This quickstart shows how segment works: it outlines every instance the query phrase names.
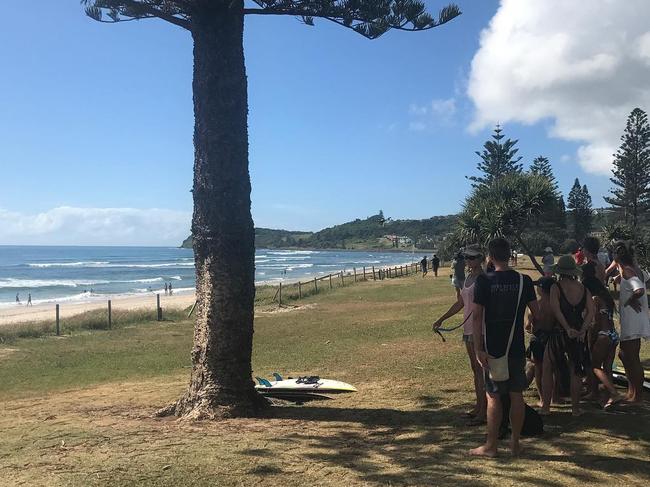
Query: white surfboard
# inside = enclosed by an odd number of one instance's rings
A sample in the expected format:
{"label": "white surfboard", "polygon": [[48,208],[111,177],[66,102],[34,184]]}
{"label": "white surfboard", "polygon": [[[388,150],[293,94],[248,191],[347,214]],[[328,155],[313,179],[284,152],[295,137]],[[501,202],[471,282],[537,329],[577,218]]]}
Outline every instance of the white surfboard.
{"label": "white surfboard", "polygon": [[355,387],[347,383],[341,381],[326,379],[322,379],[318,377],[303,377],[295,379],[289,379],[278,381],[263,381],[263,383],[256,386],[257,391],[263,393],[301,393],[313,393],[325,395],[328,394],[337,394],[358,392]]}

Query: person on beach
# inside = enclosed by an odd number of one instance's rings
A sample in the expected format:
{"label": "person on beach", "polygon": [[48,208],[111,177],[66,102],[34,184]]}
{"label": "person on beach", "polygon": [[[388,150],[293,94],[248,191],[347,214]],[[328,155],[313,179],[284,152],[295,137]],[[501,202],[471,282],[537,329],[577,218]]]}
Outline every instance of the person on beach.
{"label": "person on beach", "polygon": [[17,293],[15,299],[16,304],[18,304],[19,306],[20,302],[19,293]]}
{"label": "person on beach", "polygon": [[[587,339],[587,331],[594,319],[592,295],[578,279],[583,273],[572,256],[566,255],[560,258],[554,268],[554,273],[559,276],[559,281],[551,288],[551,305],[556,319],[565,331],[560,342],[553,352],[557,354],[558,361],[563,359],[562,354],[567,357],[570,376],[570,390],[573,416],[579,416],[583,413],[580,408],[580,397],[582,382],[590,368],[590,363]],[[549,403],[546,401],[542,414],[549,414]]]}
{"label": "person on beach", "polygon": [[463,287],[465,279],[465,260],[462,252],[459,252],[455,257],[452,262],[452,277],[451,275],[452,284],[456,290],[457,300],[460,296],[460,293]]}
{"label": "person on beach", "polygon": [[636,263],[633,245],[629,242],[619,241],[614,244],[614,262],[618,269],[620,285],[619,310],[620,318],[620,347],[619,356],[624,366],[628,383],[628,390],[625,402],[633,404],[640,404],[642,399],[644,372],[640,359],[640,347],[642,338],[646,340],[650,339],[650,323],[647,292],[644,274]]}
{"label": "person on beach", "polygon": [[[474,292],[473,319],[473,342],[477,359],[484,371],[484,378],[487,395],[487,438],[485,444],[469,451],[469,455],[493,457],[497,455],[497,444],[502,417],[502,402],[501,395],[508,395],[510,400],[511,441],[510,446],[512,454],[516,456],[521,452],[519,440],[524,420],[525,408],[523,393],[528,385],[525,369],[524,317],[526,306],[536,318],[538,307],[532,280],[527,276],[514,271],[508,266],[511,256],[510,244],[504,238],[496,238],[489,243],[488,256],[495,266],[495,272],[491,274],[481,274],[476,280]],[[505,371],[506,380],[496,380],[492,377],[502,379]],[[485,331],[484,338],[481,333],[484,326]]]}
{"label": "person on beach", "polygon": [[473,409],[465,414],[470,419],[469,425],[478,425],[484,423],[486,419],[486,403],[485,388],[483,380],[483,371],[476,359],[473,343],[473,322],[471,318],[474,299],[474,292],[476,280],[483,273],[482,264],[484,260],[483,252],[478,245],[469,245],[464,252],[464,258],[467,263],[469,274],[464,282],[463,287],[457,300],[433,325],[434,330],[439,329],[445,321],[455,315],[462,310],[464,319],[463,326],[463,339],[473,374],[476,403]]}
{"label": "person on beach", "polygon": [[168,290],[168,285],[165,281],[164,290],[165,295],[168,295],[169,289]]}
{"label": "person on beach", "polygon": [[544,254],[542,258],[543,270],[545,277],[550,277],[553,275],[552,268],[555,263],[555,258],[553,254],[553,249],[550,247],[546,247],[544,250]]}
{"label": "person on beach", "polygon": [[543,407],[544,403],[544,396],[543,391],[545,387],[552,391],[554,386],[553,373],[550,361],[546,360],[547,363],[545,367],[545,353],[549,339],[555,326],[555,317],[550,302],[550,297],[551,289],[555,282],[552,277],[543,277],[535,283],[538,290],[538,298],[537,303],[538,311],[536,317],[530,314],[526,329],[527,332],[532,334],[529,344],[529,353],[534,365],[534,377],[538,393],[540,400],[539,407]]}
{"label": "person on beach", "polygon": [[425,255],[420,262],[421,269],[422,273],[422,277],[424,277],[427,275],[428,271],[428,260],[426,255]]}
{"label": "person on beach", "polygon": [[604,405],[604,409],[610,408],[623,399],[618,393],[612,381],[612,368],[617,346],[619,341],[619,336],[615,328],[613,319],[615,303],[608,290],[601,281],[587,268],[583,270],[583,284],[593,296],[595,314],[593,332],[593,339],[591,343],[591,362],[594,379],[591,385],[591,394],[586,398],[599,401],[598,382],[602,383],[609,395]]}
{"label": "person on beach", "polygon": [[438,271],[440,264],[440,260],[436,254],[434,254],[431,260],[432,264],[432,268],[435,277],[438,277]]}
{"label": "person on beach", "polygon": [[28,293],[28,298],[26,306],[33,306],[32,300],[31,293]]}

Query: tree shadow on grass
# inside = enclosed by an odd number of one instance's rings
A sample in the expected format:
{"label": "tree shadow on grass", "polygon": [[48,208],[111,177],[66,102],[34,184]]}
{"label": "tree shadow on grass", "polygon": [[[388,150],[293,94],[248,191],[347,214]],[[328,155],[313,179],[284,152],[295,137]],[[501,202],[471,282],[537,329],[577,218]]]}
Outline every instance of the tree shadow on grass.
{"label": "tree shadow on grass", "polygon": [[[543,487],[558,487],[566,485],[569,478],[574,483],[599,483],[629,475],[642,482],[650,482],[650,469],[647,460],[625,452],[626,444],[644,448],[650,455],[650,411],[647,406],[634,411],[609,413],[594,411],[575,419],[567,412],[555,414],[546,420],[548,430],[542,437],[526,442],[526,455],[520,460],[514,460],[506,454],[494,460],[473,459],[467,458],[467,451],[484,441],[484,428],[470,427],[460,415],[459,407],[441,407],[438,398],[424,395],[420,400],[422,408],[411,410],[387,408],[367,408],[311,406],[302,408],[290,407],[273,408],[270,417],[284,420],[309,421],[310,427],[287,436],[296,445],[300,445],[298,456],[309,463],[346,469],[361,481],[386,485],[492,485],[501,475],[521,483]],[[281,450],[286,436],[271,441],[270,451]],[[268,449],[260,449],[244,452],[255,457],[268,457]],[[602,444],[611,444],[609,452]],[[540,468],[549,474],[540,476]]]}

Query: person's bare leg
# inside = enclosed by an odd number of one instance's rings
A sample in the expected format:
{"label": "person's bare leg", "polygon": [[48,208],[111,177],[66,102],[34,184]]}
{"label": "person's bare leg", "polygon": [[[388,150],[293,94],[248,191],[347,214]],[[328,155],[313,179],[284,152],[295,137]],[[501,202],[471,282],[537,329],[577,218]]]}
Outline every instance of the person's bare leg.
{"label": "person's bare leg", "polygon": [[512,392],[510,395],[511,404],[510,413],[510,419],[512,432],[511,441],[511,451],[514,456],[518,456],[521,452],[520,439],[521,431],[523,426],[525,413],[525,404],[523,398],[523,394],[519,392]]}
{"label": "person's bare leg", "polygon": [[483,374],[483,370],[477,360],[472,342],[466,342],[466,349],[469,357],[473,375],[476,398],[476,405],[473,412],[477,420],[485,420],[487,405]]}
{"label": "person's bare leg", "polygon": [[543,361],[535,360],[535,370],[534,368],[535,376],[535,382],[539,397],[540,401],[538,405],[539,407],[543,407],[544,402],[543,395],[542,390],[543,392]]}
{"label": "person's bare leg", "polygon": [[570,368],[571,378],[571,383],[570,385],[571,391],[572,414],[574,416],[579,416],[582,414],[582,410],[580,408],[580,394],[582,383],[581,379],[575,372],[573,365],[571,364]]}
{"label": "person's bare leg", "polygon": [[485,444],[477,448],[470,450],[469,454],[473,456],[482,456],[493,457],[497,455],[498,449],[498,435],[499,429],[502,419],[502,406],[500,398],[498,395],[487,394],[487,436]]}
{"label": "person's bare leg", "polygon": [[593,373],[597,380],[601,383],[609,393],[609,397],[606,406],[610,406],[621,399],[614,386],[609,375],[604,369],[605,364],[609,358],[610,351],[613,347],[610,338],[604,336],[600,336],[593,345],[592,350],[592,361]]}
{"label": "person's bare leg", "polygon": [[642,400],[642,390],[644,377],[643,368],[640,361],[640,339],[621,341],[621,348],[619,356],[623,362],[628,382],[628,393],[625,402],[639,404]]}
{"label": "person's bare leg", "polygon": [[543,359],[542,376],[542,389],[541,387],[542,395],[541,414],[546,415],[550,414],[550,409],[554,387],[555,387],[554,380],[553,362],[552,361],[550,352],[548,346]]}

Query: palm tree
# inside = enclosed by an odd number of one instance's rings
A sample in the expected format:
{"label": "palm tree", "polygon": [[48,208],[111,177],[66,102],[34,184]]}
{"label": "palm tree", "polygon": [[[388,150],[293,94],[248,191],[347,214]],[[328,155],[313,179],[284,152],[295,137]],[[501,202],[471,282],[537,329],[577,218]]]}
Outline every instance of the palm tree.
{"label": "palm tree", "polygon": [[297,17],[310,26],[317,17],[351,29],[372,40],[391,29],[410,31],[428,30],[448,22],[460,14],[458,7],[452,4],[442,9],[436,19],[427,13],[423,2],[415,0],[251,0],[252,7],[247,7],[244,0],[81,0],[88,15],[97,21],[111,23],[157,17],[190,32],[194,45],[193,99],[195,120],[194,139],[195,152],[193,193],[194,205],[192,229],[195,260],[197,301],[191,376],[188,391],[178,402],[161,412],[198,418],[214,418],[255,414],[267,404],[254,390],[251,366],[255,288],[254,281],[254,230],[251,212],[247,119],[248,113],[247,84],[243,45],[244,19],[245,15],[287,15]]}
{"label": "palm tree", "polygon": [[555,197],[554,187],[545,177],[526,173],[509,173],[496,180],[491,186],[480,186],[475,188],[464,204],[459,219],[458,237],[465,243],[478,242],[485,245],[492,239],[498,237],[504,237],[515,241],[527,254],[539,272],[543,274],[543,270],[533,254],[523,240],[522,235],[534,220],[536,216],[542,213],[547,206]]}

